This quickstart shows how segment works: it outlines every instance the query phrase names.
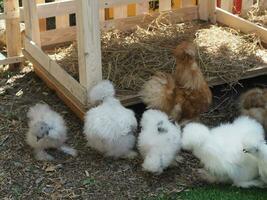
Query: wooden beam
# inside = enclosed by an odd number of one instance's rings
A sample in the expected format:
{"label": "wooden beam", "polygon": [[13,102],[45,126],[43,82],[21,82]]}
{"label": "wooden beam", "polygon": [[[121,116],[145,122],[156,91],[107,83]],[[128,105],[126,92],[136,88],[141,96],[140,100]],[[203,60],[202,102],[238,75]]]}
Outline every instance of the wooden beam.
{"label": "wooden beam", "polygon": [[136,4],[136,15],[145,14],[149,13],[149,1],[147,0],[142,0],[140,3]]}
{"label": "wooden beam", "polygon": [[33,57],[31,53],[30,53],[23,49],[23,53],[25,56],[33,65],[35,73],[45,82],[50,89],[54,90],[59,97],[59,98],[63,100],[70,109],[82,120],[83,120],[87,107],[83,104],[70,92],[53,76],[52,77],[51,73],[44,69],[44,68],[41,63],[40,63]]}
{"label": "wooden beam", "polygon": [[[43,19],[39,19],[39,22],[40,32],[46,31],[47,26],[46,25],[46,18],[41,18]],[[36,0],[37,5],[41,3],[45,3],[45,0]]]}
{"label": "wooden beam", "polygon": [[171,0],[160,0],[159,3],[159,10],[160,12],[164,11],[168,11],[172,9],[171,6]]}
{"label": "wooden beam", "polygon": [[123,6],[117,6],[113,8],[114,18],[115,19],[126,18],[128,16],[127,11],[127,6],[125,5],[121,5]]}
{"label": "wooden beam", "polygon": [[223,9],[218,8],[216,9],[217,17],[217,21],[221,23],[231,27],[237,30],[239,30],[245,33],[256,33],[264,43],[267,43],[267,29],[263,27],[257,25],[244,19],[232,14],[228,12],[223,10]]}
{"label": "wooden beam", "polygon": [[62,85],[74,96],[83,104],[86,105],[87,101],[87,98],[86,89],[81,85],[70,75],[63,69],[54,61],[43,52],[38,46],[28,39],[26,37],[25,42],[25,50],[29,53],[30,53],[33,58],[48,72]]}
{"label": "wooden beam", "polygon": [[198,1],[198,7],[199,19],[203,20],[208,21],[209,17],[209,0],[202,0]]}
{"label": "wooden beam", "polygon": [[38,46],[40,47],[41,46],[40,37],[40,33],[39,22],[37,13],[37,9],[35,1],[31,0],[23,0],[24,11],[23,16],[24,14],[25,28],[25,36],[32,41]]}
{"label": "wooden beam", "polygon": [[87,1],[81,0],[77,0],[77,7],[80,12],[76,13],[77,27],[78,28],[77,32],[79,67],[79,80],[82,85],[88,90],[98,82],[102,79],[102,67],[101,44],[100,34],[99,13],[99,4],[98,0],[93,0]]}
{"label": "wooden beam", "polygon": [[24,61],[24,56],[22,55],[19,56],[9,57],[8,58],[4,57],[4,59],[1,55],[0,64],[1,65],[7,65],[11,64],[20,63],[23,61]]}
{"label": "wooden beam", "polygon": [[[152,21],[159,16],[159,13],[155,13],[147,15],[145,14],[141,14],[137,16],[121,19],[109,20],[101,22],[101,28],[105,31],[107,31],[115,28],[124,31],[134,29],[138,26],[144,27],[148,25]],[[50,30],[45,32],[41,32],[41,40],[42,46],[47,46],[73,41],[77,39],[76,34],[76,28],[77,27],[73,26],[72,27],[68,27],[63,29],[58,29]],[[193,20],[198,19],[197,6],[192,6],[194,7],[189,7],[171,11],[167,12],[170,18],[173,23],[178,23],[184,21],[189,21]]]}
{"label": "wooden beam", "polygon": [[[5,0],[4,3],[4,10],[5,16],[6,22],[5,20],[6,30],[6,37],[7,53],[8,57],[20,56],[22,52],[21,51],[21,40],[20,25],[19,12],[19,8],[18,1],[16,0]],[[11,69],[15,69],[17,65],[10,65],[9,68]]]}
{"label": "wooden beam", "polygon": [[232,13],[233,9],[233,2],[235,1],[231,0],[222,0],[221,3],[221,9],[222,9],[231,13]]}
{"label": "wooden beam", "polygon": [[[137,16],[120,19],[109,20],[102,23],[101,24],[103,30],[110,30],[115,28],[124,31],[134,29],[138,26],[143,27],[147,26],[149,24],[156,18],[161,14],[159,12],[147,15],[139,15]],[[170,18],[173,23],[177,23],[185,21],[189,21],[193,20],[198,19],[198,7],[196,6],[191,6],[193,7],[188,7],[170,11],[166,11],[165,13],[169,13],[168,14]]]}
{"label": "wooden beam", "polygon": [[[56,29],[60,28],[64,28],[69,27],[69,15],[67,14],[59,16],[56,17]],[[64,2],[64,0],[55,0],[58,2]]]}
{"label": "wooden beam", "polygon": [[211,22],[211,23],[215,24],[216,22],[216,12],[217,0],[209,0],[209,19]]}
{"label": "wooden beam", "polygon": [[241,14],[244,15],[246,15],[249,9],[251,9],[253,5],[253,0],[242,0]]}
{"label": "wooden beam", "polygon": [[76,26],[73,26],[64,28],[49,30],[50,31],[41,32],[41,35],[40,33],[42,47],[46,46],[50,46],[51,45],[64,43],[77,40],[76,39]]}

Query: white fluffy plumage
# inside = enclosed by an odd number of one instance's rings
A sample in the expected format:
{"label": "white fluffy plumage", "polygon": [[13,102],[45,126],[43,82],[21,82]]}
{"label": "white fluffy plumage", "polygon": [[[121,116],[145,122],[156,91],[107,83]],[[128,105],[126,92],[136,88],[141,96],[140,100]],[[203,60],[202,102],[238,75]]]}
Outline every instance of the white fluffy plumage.
{"label": "white fluffy plumage", "polygon": [[265,141],[260,141],[260,142],[253,144],[249,143],[251,144],[246,146],[245,145],[244,152],[249,154],[253,156],[257,159],[259,172],[260,176],[260,178],[266,185],[267,183],[267,145]]}
{"label": "white fluffy plumage", "polygon": [[148,110],[144,112],[141,121],[141,125],[142,129],[139,135],[138,142],[138,148],[140,152],[144,159],[142,166],[144,170],[154,173],[158,174],[162,173],[165,168],[166,168],[175,161],[176,154],[180,151],[181,147],[181,131],[180,126],[172,124],[169,120],[166,114],[158,110]]}
{"label": "white fluffy plumage", "polygon": [[64,152],[73,156],[76,156],[77,152],[73,148],[69,147],[64,144],[67,139],[66,130],[66,126],[62,116],[57,113],[51,109],[48,105],[44,104],[37,104],[30,108],[27,114],[29,121],[28,123],[29,129],[26,135],[26,143],[34,149],[35,156],[37,160],[51,160],[55,159],[52,156],[45,152],[45,149],[56,148]]}
{"label": "white fluffy plumage", "polygon": [[103,102],[96,107],[92,108],[86,113],[85,120],[84,129],[84,133],[88,141],[88,145],[92,148],[104,154],[104,155],[116,158],[122,157],[125,158],[134,158],[137,154],[132,150],[135,144],[135,138],[134,133],[137,128],[137,121],[134,112],[122,106],[119,100],[114,97],[115,91],[113,86],[110,81],[104,80],[99,83],[93,87],[89,94],[89,99],[93,101],[99,101]]}
{"label": "white fluffy plumage", "polygon": [[249,143],[257,141],[262,141],[264,137],[264,131],[261,125],[253,119],[244,116],[238,118],[231,124],[227,123],[211,129],[199,123],[191,123],[186,126],[183,131],[182,144],[183,149],[192,151],[195,156],[200,159],[204,166],[204,170],[201,171],[203,178],[210,182],[232,183],[236,186],[245,188],[255,186],[261,187],[263,182],[256,178],[259,174],[256,159],[252,156],[243,153],[243,148]]}

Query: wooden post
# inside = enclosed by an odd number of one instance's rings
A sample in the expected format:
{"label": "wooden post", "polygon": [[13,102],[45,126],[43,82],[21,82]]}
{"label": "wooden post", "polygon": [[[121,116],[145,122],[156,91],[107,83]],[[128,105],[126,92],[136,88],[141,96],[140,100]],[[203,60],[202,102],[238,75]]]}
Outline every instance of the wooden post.
{"label": "wooden post", "polygon": [[191,0],[192,1],[188,0],[182,0],[181,2],[181,6],[182,8],[191,6],[195,5],[195,2]]}
{"label": "wooden post", "polygon": [[114,19],[122,18],[126,18],[128,16],[127,11],[127,9],[128,11],[127,6],[123,5],[124,6],[117,6],[113,8]]}
{"label": "wooden post", "polygon": [[209,17],[209,0],[199,0],[198,3],[199,13],[199,17],[202,21],[203,20],[207,21]]}
{"label": "wooden post", "polygon": [[246,15],[248,11],[253,5],[253,0],[242,0],[241,15]]}
{"label": "wooden post", "polygon": [[142,14],[146,14],[149,13],[149,4],[148,0],[142,0],[142,2],[137,4],[136,5],[136,15]]}
{"label": "wooden post", "polygon": [[100,34],[99,11],[99,4],[98,0],[77,0],[77,10],[80,11],[76,13],[77,27],[78,52],[79,64],[79,80],[82,85],[86,87],[87,91],[94,85],[102,79],[101,46]]}
{"label": "wooden post", "polygon": [[[19,5],[17,0],[5,0],[4,3],[4,10],[6,21],[6,35],[7,53],[8,57],[18,56],[21,55],[21,41],[20,22],[19,9]],[[9,69],[13,70],[14,69],[19,65],[13,64],[9,65]]]}
{"label": "wooden post", "polygon": [[231,13],[232,13],[233,9],[233,0],[222,0],[221,3],[221,8]]}
{"label": "wooden post", "polygon": [[[59,28],[64,28],[69,27],[69,15],[64,15],[60,16],[57,16],[56,19],[56,29]],[[65,1],[63,0],[55,0],[59,2]]]}
{"label": "wooden post", "polygon": [[37,11],[36,2],[32,0],[23,0],[24,14],[25,30],[25,34],[27,38],[28,38],[32,41],[38,46],[41,47],[40,34],[39,22],[38,17]]}
{"label": "wooden post", "polygon": [[171,0],[160,0],[159,3],[159,11],[161,12],[162,11],[166,11],[171,10],[172,6],[171,8]]}
{"label": "wooden post", "polygon": [[[40,30],[41,32],[46,31],[46,19],[39,19],[39,24]],[[37,5],[38,4],[41,3],[45,3],[45,0],[36,0]]]}
{"label": "wooden post", "polygon": [[105,9],[100,9],[99,12],[99,17],[100,21],[105,21]]}
{"label": "wooden post", "polygon": [[209,0],[209,20],[213,23],[215,24],[216,22],[216,12],[217,0]]}

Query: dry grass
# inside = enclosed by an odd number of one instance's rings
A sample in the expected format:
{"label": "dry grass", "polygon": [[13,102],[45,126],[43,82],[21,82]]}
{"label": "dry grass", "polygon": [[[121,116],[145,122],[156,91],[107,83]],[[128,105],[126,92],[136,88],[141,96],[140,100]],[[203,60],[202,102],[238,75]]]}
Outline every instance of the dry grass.
{"label": "dry grass", "polygon": [[[171,24],[169,20],[163,15],[151,23],[146,29],[138,27],[135,31],[127,32],[120,32],[116,30],[102,33],[102,49],[103,77],[112,80],[118,89],[138,91],[146,80],[157,71],[172,72],[175,66],[175,61],[172,55],[172,51],[178,43],[184,40],[194,41],[198,47],[198,60],[203,72],[207,79],[215,77],[220,77],[228,83],[236,82],[242,75],[247,70],[257,66],[263,61],[255,54],[260,48],[260,40],[253,34],[242,34],[232,29],[215,25],[211,25],[205,22],[196,21],[176,24]],[[75,43],[65,48],[58,48],[52,54],[50,51],[50,56],[57,61],[62,66],[73,76],[78,80],[78,73],[77,68],[78,64],[77,47]]]}
{"label": "dry grass", "polygon": [[242,16],[246,19],[254,23],[256,23],[256,24],[264,27],[267,28],[267,11],[266,9],[262,9],[257,6],[257,4],[255,4],[248,12],[245,16]]}

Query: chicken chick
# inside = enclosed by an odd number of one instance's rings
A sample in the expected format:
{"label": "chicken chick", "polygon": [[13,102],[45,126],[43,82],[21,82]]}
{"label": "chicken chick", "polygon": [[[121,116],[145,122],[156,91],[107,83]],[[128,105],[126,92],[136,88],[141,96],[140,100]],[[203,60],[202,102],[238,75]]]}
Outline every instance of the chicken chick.
{"label": "chicken chick", "polygon": [[87,112],[85,117],[84,132],[90,147],[104,154],[104,155],[116,158],[132,158],[138,154],[132,150],[135,144],[135,138],[134,134],[137,128],[137,121],[135,115],[133,111],[122,106],[119,100],[115,98],[115,92],[113,84],[107,80],[103,80],[91,89],[89,96],[90,102],[94,104],[98,103],[98,105],[92,108]]}
{"label": "chicken chick", "polygon": [[144,170],[154,173],[158,174],[162,173],[164,169],[174,162],[176,155],[181,149],[181,142],[180,135],[181,133],[180,126],[172,124],[169,120],[166,114],[158,110],[149,110],[144,112],[141,121],[141,125],[142,129],[139,135],[138,142],[138,148],[140,152],[144,159],[142,166]]}
{"label": "chicken chick", "polygon": [[35,157],[38,160],[51,160],[55,159],[44,150],[51,148],[55,148],[67,154],[74,156],[78,155],[77,154],[76,150],[64,144],[67,139],[66,130],[66,126],[62,116],[61,116],[50,108],[47,104],[37,104],[30,108],[27,114],[29,119],[28,126],[29,124],[29,129],[26,135],[26,143],[34,149]]}
{"label": "chicken chick", "polygon": [[195,156],[203,163],[204,167],[200,172],[202,177],[203,178],[210,183],[231,183],[236,186],[245,188],[254,186],[261,187],[264,183],[258,179],[259,174],[256,159],[248,155],[243,153],[243,149],[247,144],[263,140],[264,135],[264,131],[261,125],[253,119],[246,117],[240,117],[231,124],[227,123],[211,129],[202,124],[196,123],[190,123],[184,127],[182,141],[182,149],[192,151]]}
{"label": "chicken chick", "polygon": [[254,88],[249,90],[240,96],[239,103],[240,114],[243,115],[249,116],[255,119],[262,124],[266,132],[267,130],[267,89]]}
{"label": "chicken chick", "polygon": [[174,74],[161,73],[159,72],[152,76],[151,79],[144,84],[142,90],[140,91],[140,95],[143,101],[148,107],[148,108],[157,109],[167,113],[170,117],[178,122],[184,122],[189,120],[197,119],[200,114],[208,110],[208,108],[212,101],[212,95],[208,85],[204,78],[195,58],[196,54],[195,46],[191,43],[186,42],[182,42],[174,51],[174,55],[176,58],[176,69]]}

